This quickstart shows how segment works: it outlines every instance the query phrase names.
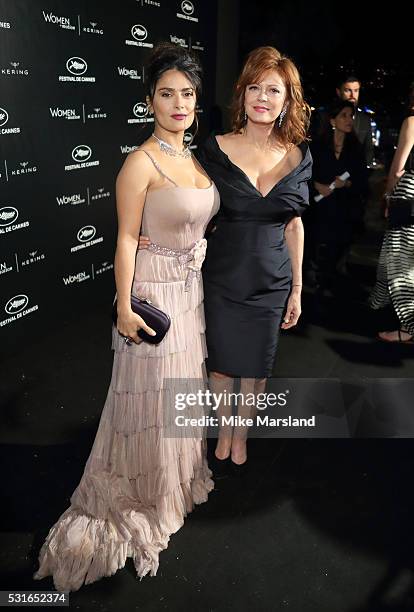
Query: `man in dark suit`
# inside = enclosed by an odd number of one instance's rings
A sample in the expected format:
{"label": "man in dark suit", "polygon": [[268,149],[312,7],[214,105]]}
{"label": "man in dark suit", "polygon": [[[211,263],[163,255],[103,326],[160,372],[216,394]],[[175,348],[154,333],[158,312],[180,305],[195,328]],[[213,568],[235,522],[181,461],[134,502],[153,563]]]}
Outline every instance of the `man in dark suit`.
{"label": "man in dark suit", "polygon": [[371,166],[374,159],[374,151],[372,137],[371,121],[369,115],[358,107],[358,102],[361,85],[360,81],[355,75],[349,74],[340,78],[337,85],[336,92],[338,97],[344,100],[351,101],[354,105],[355,109],[354,122],[354,130],[364,150],[367,165]]}

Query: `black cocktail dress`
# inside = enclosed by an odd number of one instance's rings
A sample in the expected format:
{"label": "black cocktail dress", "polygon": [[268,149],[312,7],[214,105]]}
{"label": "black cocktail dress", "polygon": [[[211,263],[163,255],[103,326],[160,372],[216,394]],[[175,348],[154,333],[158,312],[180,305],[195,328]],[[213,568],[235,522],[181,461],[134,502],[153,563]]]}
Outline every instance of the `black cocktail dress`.
{"label": "black cocktail dress", "polygon": [[242,170],[232,162],[220,148],[214,135],[210,135],[199,150],[197,157],[218,188],[222,204],[216,219],[216,229],[209,235],[207,253],[203,268],[208,362],[208,369],[237,377],[261,378],[271,376],[275,357],[281,320],[291,288],[291,263],[284,235],[285,226],[293,217],[301,215],[309,203],[308,192],[308,181],[311,176],[312,158],[306,142],[299,145],[303,156],[299,165],[277,183],[266,196],[262,195]]}

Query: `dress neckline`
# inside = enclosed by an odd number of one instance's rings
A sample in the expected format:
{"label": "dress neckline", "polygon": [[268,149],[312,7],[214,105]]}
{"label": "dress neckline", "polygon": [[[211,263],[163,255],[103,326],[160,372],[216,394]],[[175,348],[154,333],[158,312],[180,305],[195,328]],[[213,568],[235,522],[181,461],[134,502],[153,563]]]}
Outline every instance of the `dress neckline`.
{"label": "dress neckline", "polygon": [[244,177],[249,184],[256,192],[259,196],[263,199],[267,198],[286,178],[290,176],[298,170],[305,160],[307,156],[309,149],[307,145],[303,142],[298,145],[301,150],[302,154],[302,159],[297,166],[296,166],[288,173],[275,183],[269,191],[264,195],[261,192],[253,183],[246,173],[236,164],[232,161],[229,157],[221,148],[216,137],[213,133],[211,136],[214,142],[216,147],[221,154],[230,165]]}
{"label": "dress neckline", "polygon": [[176,185],[174,185],[170,187],[162,187],[154,189],[149,190],[147,191],[147,195],[158,192],[162,191],[166,191],[177,190],[177,189],[186,191],[207,191],[213,188],[214,186],[214,182],[210,182],[212,183],[207,187],[202,188],[194,187],[187,187]]}

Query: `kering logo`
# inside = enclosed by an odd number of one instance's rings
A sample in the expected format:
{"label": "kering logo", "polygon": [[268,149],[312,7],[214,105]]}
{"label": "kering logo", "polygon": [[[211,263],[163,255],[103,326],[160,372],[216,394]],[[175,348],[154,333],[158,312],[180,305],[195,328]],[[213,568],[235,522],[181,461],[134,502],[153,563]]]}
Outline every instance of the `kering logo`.
{"label": "kering logo", "polygon": [[161,7],[161,2],[157,0],[137,0],[141,5],[142,7],[145,3],[145,5],[153,6],[159,8]]}
{"label": "kering logo", "polygon": [[37,172],[37,166],[30,166],[28,161],[19,162],[19,164],[15,167],[7,167],[6,180],[9,181],[13,177],[29,174],[33,174]]}
{"label": "kering logo", "polygon": [[94,108],[93,111],[95,111],[87,114],[87,119],[93,120],[94,119],[106,119],[107,117],[107,113],[101,112],[101,108]]}
{"label": "kering logo", "polygon": [[79,230],[77,234],[77,238],[79,242],[87,242],[93,239],[96,234],[96,229],[94,226],[88,225],[90,226],[85,226]]}
{"label": "kering logo", "polygon": [[66,65],[67,70],[73,75],[77,76],[82,75],[87,71],[87,65],[86,61],[79,57],[72,57],[67,60]]}
{"label": "kering logo", "polygon": [[101,187],[97,189],[96,193],[92,194],[90,198],[92,202],[93,201],[96,201],[101,199],[110,197],[110,191],[105,191],[105,187]]}
{"label": "kering logo", "polygon": [[28,295],[22,294],[18,294],[9,300],[6,304],[4,308],[5,312],[10,315],[16,314],[20,312],[25,309],[29,301]]}
{"label": "kering logo", "polygon": [[9,206],[7,207],[0,208],[0,227],[4,227],[9,225],[15,222],[18,218],[19,214],[18,210],[14,207]]}
{"label": "kering logo", "polygon": [[102,263],[101,266],[96,268],[95,271],[95,275],[99,275],[111,270],[115,267],[114,266],[112,263],[106,261]]}
{"label": "kering logo", "polygon": [[34,263],[39,262],[45,260],[45,254],[40,252],[36,250],[37,251],[32,251],[28,253],[25,257],[21,257],[20,266],[25,267],[32,265]]}
{"label": "kering logo", "polygon": [[202,51],[206,50],[204,49],[206,48],[202,45],[201,41],[195,41],[195,45],[194,43],[191,44],[191,48],[195,50]]}
{"label": "kering logo", "polygon": [[24,68],[19,68],[20,64],[20,62],[10,62],[11,67],[13,68],[2,68],[1,70],[1,74],[5,76],[28,76],[29,74],[29,70]]}
{"label": "kering logo", "polygon": [[97,29],[96,26],[98,25],[97,22],[89,22],[91,27],[83,27],[82,30],[83,32],[88,33],[94,34],[103,35],[104,33],[103,29]]}
{"label": "kering logo", "polygon": [[82,117],[77,113],[76,109],[65,109],[57,108],[59,107],[53,108],[49,107],[49,109],[50,113],[53,118],[62,118],[70,120],[78,120]]}
{"label": "kering logo", "polygon": [[92,150],[89,146],[85,145],[79,145],[73,149],[72,152],[72,159],[77,162],[82,161],[88,161],[90,158],[92,154]]}
{"label": "kering logo", "polygon": [[184,14],[188,15],[192,15],[194,12],[194,5],[188,0],[184,0],[181,4],[181,8]]}
{"label": "kering logo", "polygon": [[135,24],[131,29],[131,33],[134,39],[138,41],[145,41],[148,35],[147,29],[144,26],[140,24]]}

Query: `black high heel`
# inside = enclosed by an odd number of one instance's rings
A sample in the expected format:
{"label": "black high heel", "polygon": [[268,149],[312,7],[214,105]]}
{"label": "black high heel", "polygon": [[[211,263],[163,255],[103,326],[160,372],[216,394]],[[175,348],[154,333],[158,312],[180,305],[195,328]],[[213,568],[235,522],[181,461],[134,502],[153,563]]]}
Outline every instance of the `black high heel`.
{"label": "black high heel", "polygon": [[213,473],[216,478],[219,478],[223,477],[228,476],[231,459],[230,460],[230,455],[224,459],[219,459],[213,452],[212,467]]}
{"label": "black high heel", "polygon": [[246,475],[246,474],[248,470],[247,462],[247,458],[246,461],[241,464],[234,463],[231,459],[231,468],[233,472],[234,475],[239,477],[242,476]]}

